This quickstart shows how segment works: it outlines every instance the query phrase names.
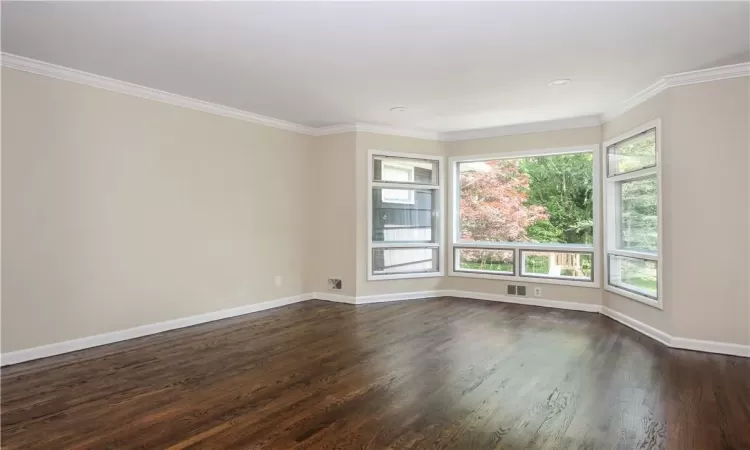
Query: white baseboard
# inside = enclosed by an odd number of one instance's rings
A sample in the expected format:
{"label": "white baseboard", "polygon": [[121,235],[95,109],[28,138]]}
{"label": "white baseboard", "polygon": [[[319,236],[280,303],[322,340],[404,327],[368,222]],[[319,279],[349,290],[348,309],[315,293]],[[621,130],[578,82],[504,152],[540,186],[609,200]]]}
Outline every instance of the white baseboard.
{"label": "white baseboard", "polygon": [[671,336],[668,334],[646,324],[607,307],[602,307],[601,313],[639,332],[668,346],[671,346]]}
{"label": "white baseboard", "polygon": [[332,293],[328,292],[314,292],[311,294],[312,298],[322,300],[340,303],[351,304],[356,304],[356,297],[339,294]]}
{"label": "white baseboard", "polygon": [[434,290],[436,291],[424,291],[404,293],[388,294],[378,295],[360,296],[356,297],[356,304],[364,304],[410,300],[445,296],[444,291]]}
{"label": "white baseboard", "polygon": [[746,357],[750,357],[750,345],[746,345],[675,337],[644,323],[602,305],[535,298],[509,296],[500,294],[452,290],[437,290],[390,294],[362,296],[358,297],[324,292],[316,292],[294,296],[203,314],[146,325],[57,343],[0,354],[0,365],[4,366],[108,344],[158,333],[274,308],[313,299],[317,299],[354,305],[449,296],[570,310],[601,313],[639,332],[673,348]]}
{"label": "white baseboard", "polygon": [[596,304],[552,300],[539,298],[517,297],[500,294],[483,293],[468,291],[449,290],[443,291],[445,296],[459,297],[518,304],[543,307],[589,312],[601,312],[602,305]]}
{"label": "white baseboard", "polygon": [[56,343],[0,354],[0,365],[4,366],[99,346],[167,331],[242,315],[292,304],[311,299],[310,294],[300,294],[300,295],[288,297],[197,315],[150,324]]}
{"label": "white baseboard", "polygon": [[745,345],[732,343],[702,340],[688,338],[676,337],[655,328],[612,309],[607,307],[603,307],[601,313],[635,330],[660,342],[671,348],[697,351],[745,357],[750,357],[750,345]]}
{"label": "white baseboard", "polygon": [[690,350],[710,353],[714,353],[737,356],[746,357],[750,358],[750,345],[744,345],[732,343],[720,342],[677,337],[673,337],[671,340],[670,347],[680,349]]}
{"label": "white baseboard", "polygon": [[439,291],[425,291],[389,294],[362,296],[349,296],[327,292],[315,292],[311,294],[313,298],[322,300],[356,305],[409,300],[443,296],[445,291]]}

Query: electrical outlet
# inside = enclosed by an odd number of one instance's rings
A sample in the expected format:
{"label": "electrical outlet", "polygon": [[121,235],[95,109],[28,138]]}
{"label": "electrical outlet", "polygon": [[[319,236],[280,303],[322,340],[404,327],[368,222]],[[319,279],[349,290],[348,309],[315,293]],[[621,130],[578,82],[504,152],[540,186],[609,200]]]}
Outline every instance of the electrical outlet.
{"label": "electrical outlet", "polygon": [[275,277],[275,285],[278,287],[282,286],[283,280],[282,276],[278,275],[276,276]]}
{"label": "electrical outlet", "polygon": [[540,287],[535,287],[534,289],[534,293],[535,297],[541,297],[542,293],[542,288]]}
{"label": "electrical outlet", "polygon": [[342,280],[338,278],[329,278],[328,281],[328,286],[329,290],[341,290],[342,288]]}
{"label": "electrical outlet", "polygon": [[516,295],[521,296],[526,296],[526,286],[522,286],[518,285],[520,286],[516,286]]}

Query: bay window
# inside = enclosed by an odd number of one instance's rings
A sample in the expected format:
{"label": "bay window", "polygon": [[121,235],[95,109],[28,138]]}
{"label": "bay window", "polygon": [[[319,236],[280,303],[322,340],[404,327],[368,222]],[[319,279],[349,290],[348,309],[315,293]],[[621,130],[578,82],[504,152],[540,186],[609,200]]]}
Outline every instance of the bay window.
{"label": "bay window", "polygon": [[598,230],[598,203],[597,186],[598,148],[593,146],[465,158],[450,158],[452,187],[451,206],[453,224],[450,275],[459,276],[596,287],[599,281],[596,275],[599,263],[595,247]]}
{"label": "bay window", "polygon": [[660,121],[656,120],[641,126],[607,142],[603,146],[606,157],[607,175],[604,188],[606,230],[605,235],[607,279],[605,289],[638,301],[661,308],[660,218]]}
{"label": "bay window", "polygon": [[369,191],[368,280],[438,276],[443,274],[441,258],[442,214],[442,195],[441,186],[442,158],[420,155],[370,151],[369,156]]}

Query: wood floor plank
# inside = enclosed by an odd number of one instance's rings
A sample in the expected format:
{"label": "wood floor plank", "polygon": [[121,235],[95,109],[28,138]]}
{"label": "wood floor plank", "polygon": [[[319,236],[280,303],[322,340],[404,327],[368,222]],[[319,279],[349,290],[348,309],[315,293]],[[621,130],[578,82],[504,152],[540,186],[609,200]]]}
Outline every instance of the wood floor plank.
{"label": "wood floor plank", "polygon": [[2,449],[219,448],[308,449],[330,448],[399,449],[677,449],[681,450],[750,449],[750,359],[670,349],[601,315],[456,298],[441,298],[358,306],[312,301],[4,368],[2,372]]}

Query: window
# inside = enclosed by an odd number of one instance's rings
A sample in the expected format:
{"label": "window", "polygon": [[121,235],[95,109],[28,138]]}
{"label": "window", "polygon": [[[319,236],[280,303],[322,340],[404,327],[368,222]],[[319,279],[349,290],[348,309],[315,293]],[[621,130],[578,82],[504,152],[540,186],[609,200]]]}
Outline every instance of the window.
{"label": "window", "polygon": [[441,261],[442,212],[441,171],[442,162],[440,157],[370,151],[369,157],[369,187],[370,193],[368,241],[369,245],[368,276],[369,280],[439,276],[443,274]]}
{"label": "window", "polygon": [[597,240],[597,187],[598,148],[591,146],[574,149],[556,149],[518,154],[507,154],[491,157],[451,158],[453,230],[451,253],[453,257],[450,275],[587,286],[595,287],[599,281],[595,274],[598,269],[597,256],[594,245]]}
{"label": "window", "polygon": [[607,176],[605,184],[605,233],[607,281],[605,286],[608,290],[644,303],[661,308],[660,291],[661,272],[660,255],[660,162],[660,120],[655,120],[605,143],[604,148],[607,160]]}

